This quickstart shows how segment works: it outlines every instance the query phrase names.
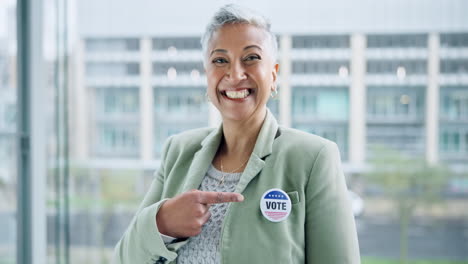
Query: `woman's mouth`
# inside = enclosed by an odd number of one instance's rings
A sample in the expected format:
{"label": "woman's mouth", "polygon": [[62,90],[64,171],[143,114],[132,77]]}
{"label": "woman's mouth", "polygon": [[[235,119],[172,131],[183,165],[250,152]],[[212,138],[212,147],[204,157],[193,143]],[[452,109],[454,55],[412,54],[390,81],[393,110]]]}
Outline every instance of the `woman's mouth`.
{"label": "woman's mouth", "polygon": [[221,91],[220,93],[224,96],[225,96],[229,99],[240,100],[238,99],[243,99],[247,97],[253,92],[252,89],[239,89],[237,90],[229,90]]}

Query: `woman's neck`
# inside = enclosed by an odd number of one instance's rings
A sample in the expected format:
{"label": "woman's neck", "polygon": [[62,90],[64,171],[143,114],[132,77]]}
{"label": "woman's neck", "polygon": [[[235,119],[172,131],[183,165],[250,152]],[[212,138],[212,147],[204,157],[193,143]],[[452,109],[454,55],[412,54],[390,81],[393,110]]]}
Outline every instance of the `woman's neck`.
{"label": "woman's neck", "polygon": [[244,122],[237,122],[225,120],[223,123],[223,129],[224,139],[222,142],[221,148],[220,150],[223,156],[234,157],[249,157],[252,152],[262,125],[266,115],[258,115]]}

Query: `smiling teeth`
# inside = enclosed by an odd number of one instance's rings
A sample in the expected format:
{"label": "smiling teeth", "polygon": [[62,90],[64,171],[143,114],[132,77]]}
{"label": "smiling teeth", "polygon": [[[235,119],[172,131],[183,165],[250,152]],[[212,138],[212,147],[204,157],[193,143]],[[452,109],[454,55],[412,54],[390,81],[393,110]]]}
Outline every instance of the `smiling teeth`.
{"label": "smiling teeth", "polygon": [[235,99],[239,99],[247,97],[250,94],[248,89],[244,89],[246,90],[236,91],[226,91],[226,95],[228,98]]}

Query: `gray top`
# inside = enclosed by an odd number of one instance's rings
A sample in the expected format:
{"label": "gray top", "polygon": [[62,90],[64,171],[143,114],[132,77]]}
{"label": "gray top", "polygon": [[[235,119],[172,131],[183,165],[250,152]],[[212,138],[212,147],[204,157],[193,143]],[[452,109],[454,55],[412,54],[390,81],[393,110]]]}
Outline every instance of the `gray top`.
{"label": "gray top", "polygon": [[[188,243],[181,247],[178,252],[177,263],[181,264],[190,263],[202,263],[209,264],[220,263],[220,256],[219,251],[221,230],[223,221],[228,207],[228,203],[224,203],[220,204],[215,204],[210,207],[211,217],[205,225],[203,226],[202,231],[199,235],[189,238]],[[235,188],[239,181],[242,173],[225,173],[218,170],[211,164],[198,190],[205,191],[228,192],[234,192]],[[221,184],[224,174],[224,182]]]}

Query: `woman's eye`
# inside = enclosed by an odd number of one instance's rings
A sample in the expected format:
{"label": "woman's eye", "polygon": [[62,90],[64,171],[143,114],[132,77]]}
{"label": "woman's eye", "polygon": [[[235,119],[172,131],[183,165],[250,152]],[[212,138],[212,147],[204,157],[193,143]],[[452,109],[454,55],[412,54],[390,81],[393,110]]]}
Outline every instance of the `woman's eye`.
{"label": "woman's eye", "polygon": [[247,56],[244,60],[245,61],[253,61],[262,59],[259,57],[261,56],[256,55],[251,55]]}
{"label": "woman's eye", "polygon": [[223,58],[216,58],[212,60],[212,63],[217,64],[222,64],[227,63],[227,60]]}

